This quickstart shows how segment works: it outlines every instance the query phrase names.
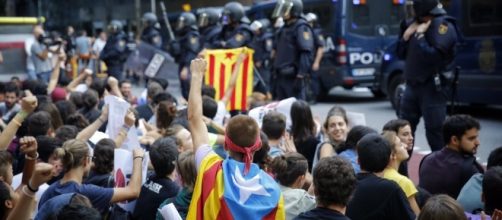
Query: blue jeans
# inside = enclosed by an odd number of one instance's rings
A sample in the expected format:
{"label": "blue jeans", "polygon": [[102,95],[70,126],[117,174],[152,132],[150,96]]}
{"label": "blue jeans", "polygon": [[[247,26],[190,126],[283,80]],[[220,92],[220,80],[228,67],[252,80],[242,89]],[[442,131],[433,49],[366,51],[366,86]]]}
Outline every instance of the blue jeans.
{"label": "blue jeans", "polygon": [[39,80],[43,80],[46,84],[47,83],[49,82],[52,71],[53,70],[51,70],[44,72],[40,72],[35,75],[37,75],[37,79]]}

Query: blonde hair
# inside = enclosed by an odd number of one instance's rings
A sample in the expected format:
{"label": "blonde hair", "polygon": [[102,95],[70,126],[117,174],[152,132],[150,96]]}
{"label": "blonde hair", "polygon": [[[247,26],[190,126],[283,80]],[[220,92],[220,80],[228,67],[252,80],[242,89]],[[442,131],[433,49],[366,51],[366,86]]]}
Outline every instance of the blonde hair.
{"label": "blonde hair", "polygon": [[400,146],[396,146],[395,141],[397,137],[398,139],[397,133],[395,131],[385,130],[384,132],[383,130],[382,136],[387,142],[388,140],[389,145],[391,148],[392,153],[394,153],[396,152],[396,148]]}
{"label": "blonde hair", "polygon": [[176,162],[176,166],[179,174],[185,186],[186,187],[192,191],[195,185],[196,178],[197,176],[195,162],[195,155],[193,151],[189,150],[189,151],[182,152],[181,155],[180,153]]}
{"label": "blonde hair", "polygon": [[57,156],[62,159],[63,167],[65,171],[68,171],[81,165],[82,160],[89,156],[89,149],[85,141],[75,139],[71,139],[71,140],[66,141],[61,148],[57,148],[55,151]]}

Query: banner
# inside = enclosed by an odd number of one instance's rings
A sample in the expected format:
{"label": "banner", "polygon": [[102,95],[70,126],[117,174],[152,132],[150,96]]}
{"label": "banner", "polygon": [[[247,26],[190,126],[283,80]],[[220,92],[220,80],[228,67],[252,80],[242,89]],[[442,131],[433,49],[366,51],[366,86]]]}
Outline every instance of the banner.
{"label": "banner", "polygon": [[[114,140],[117,136],[119,134],[120,130],[124,124],[124,119],[130,107],[130,104],[124,100],[120,98],[115,96],[110,95],[105,97],[105,104],[108,104],[108,121],[105,133],[112,139]],[[125,149],[131,151],[135,148],[140,146],[136,127],[132,126],[129,130],[126,138],[120,148]]]}
{"label": "banner", "polygon": [[[215,98],[217,101],[223,98],[228,85],[239,54],[243,51],[244,48],[237,48],[235,49],[229,49],[207,50],[205,54],[205,58],[208,64],[207,72],[205,74],[205,84],[213,86],[216,90],[216,94]],[[234,90],[233,91],[231,96],[228,101],[227,110],[246,110],[247,98],[252,94],[253,88],[253,50],[245,47],[245,52],[247,53],[247,57],[243,61],[239,71],[239,76]]]}

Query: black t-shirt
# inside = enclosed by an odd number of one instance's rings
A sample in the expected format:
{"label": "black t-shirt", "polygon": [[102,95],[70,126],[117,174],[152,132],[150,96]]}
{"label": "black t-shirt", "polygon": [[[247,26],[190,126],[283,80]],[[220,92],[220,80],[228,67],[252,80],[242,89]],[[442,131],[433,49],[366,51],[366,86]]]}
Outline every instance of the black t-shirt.
{"label": "black t-shirt", "polygon": [[133,219],[155,219],[157,210],[162,202],[168,198],[175,197],[181,188],[169,178],[159,178],[154,175],[145,182],[142,187],[139,198],[137,199],[135,209],[132,215]]}
{"label": "black t-shirt", "polygon": [[302,154],[307,159],[309,167],[310,172],[313,168],[313,161],[315,154],[316,148],[319,143],[319,141],[316,137],[312,136],[311,136],[303,140],[295,140],[295,145],[297,149],[298,153]]}
{"label": "black t-shirt", "polygon": [[306,220],[313,219],[318,220],[316,219],[331,220],[350,220],[350,219],[338,211],[320,207],[316,208],[306,212],[302,213],[293,220]]}
{"label": "black t-shirt", "polygon": [[346,214],[350,219],[355,220],[414,220],[415,216],[403,191],[395,182],[381,178],[371,173],[359,173],[357,176],[357,186],[351,200],[348,205]]}

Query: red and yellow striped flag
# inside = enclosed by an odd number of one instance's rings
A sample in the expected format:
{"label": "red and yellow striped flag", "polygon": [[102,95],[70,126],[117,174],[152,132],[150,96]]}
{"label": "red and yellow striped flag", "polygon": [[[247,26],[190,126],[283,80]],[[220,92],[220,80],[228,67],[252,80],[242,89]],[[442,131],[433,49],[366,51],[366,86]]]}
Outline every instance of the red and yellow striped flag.
{"label": "red and yellow striped flag", "polygon": [[207,50],[205,54],[205,58],[208,64],[207,72],[205,74],[205,84],[213,86],[216,90],[216,94],[215,98],[217,101],[223,98],[224,95],[239,54],[243,51],[248,54],[244,60],[243,60],[235,88],[229,100],[227,107],[228,110],[246,110],[247,98],[252,94],[253,86],[253,50],[248,48],[237,48],[235,49],[227,49]]}

